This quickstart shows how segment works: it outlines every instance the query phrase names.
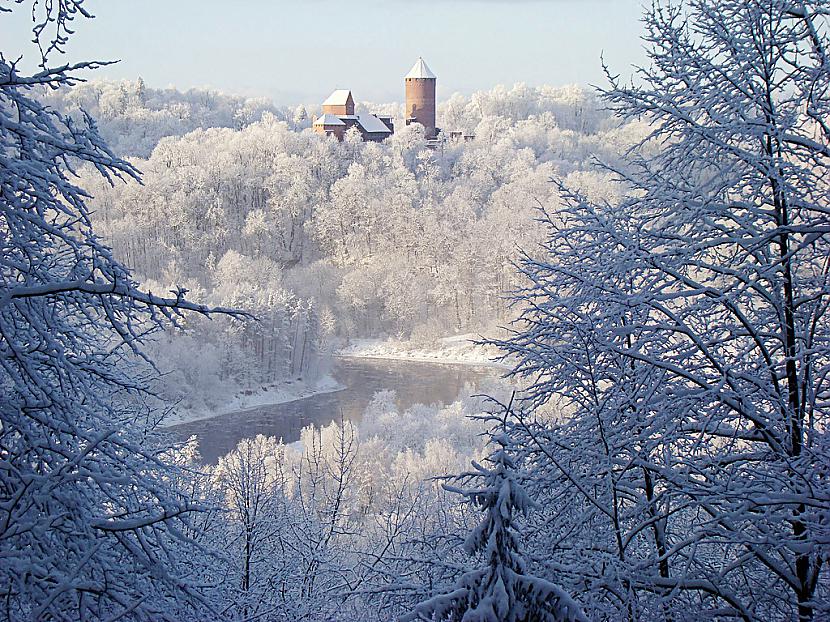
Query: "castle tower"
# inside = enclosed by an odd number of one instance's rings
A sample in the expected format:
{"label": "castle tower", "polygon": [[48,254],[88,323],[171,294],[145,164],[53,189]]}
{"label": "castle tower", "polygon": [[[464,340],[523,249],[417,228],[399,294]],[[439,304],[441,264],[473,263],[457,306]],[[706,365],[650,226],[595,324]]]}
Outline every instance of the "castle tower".
{"label": "castle tower", "polygon": [[340,89],[333,92],[322,104],[323,113],[339,116],[355,115],[355,104],[350,90]]}
{"label": "castle tower", "polygon": [[406,89],[406,125],[414,122],[419,123],[426,129],[426,138],[431,139],[436,137],[436,77],[431,71],[420,56],[412,69],[405,77]]}

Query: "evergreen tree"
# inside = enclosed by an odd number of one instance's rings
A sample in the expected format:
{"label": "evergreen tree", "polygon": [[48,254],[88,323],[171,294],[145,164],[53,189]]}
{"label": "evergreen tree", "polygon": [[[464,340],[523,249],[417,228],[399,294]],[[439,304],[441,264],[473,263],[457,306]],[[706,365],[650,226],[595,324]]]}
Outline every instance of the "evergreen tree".
{"label": "evergreen tree", "polygon": [[516,522],[522,515],[526,516],[535,505],[520,483],[516,464],[509,452],[514,443],[505,430],[492,434],[490,440],[497,448],[487,459],[487,466],[472,462],[473,470],[457,477],[462,482],[479,484],[471,488],[458,488],[445,485],[446,489],[464,496],[466,501],[480,508],[485,515],[482,521],[471,533],[463,545],[469,556],[482,556],[483,566],[462,574],[450,592],[436,596],[416,606],[414,612],[402,618],[402,622],[416,621],[479,622],[581,622],[587,620],[578,605],[561,587],[546,580],[528,574],[527,564],[521,552]]}
{"label": "evergreen tree", "polygon": [[137,80],[136,87],[136,95],[138,103],[142,107],[146,105],[147,99],[147,95],[145,82],[140,75]]}

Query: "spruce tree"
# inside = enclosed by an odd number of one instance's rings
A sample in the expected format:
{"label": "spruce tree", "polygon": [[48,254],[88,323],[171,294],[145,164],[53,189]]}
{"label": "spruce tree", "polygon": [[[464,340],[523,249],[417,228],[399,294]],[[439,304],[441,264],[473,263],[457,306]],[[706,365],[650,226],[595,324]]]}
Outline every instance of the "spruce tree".
{"label": "spruce tree", "polygon": [[486,466],[472,461],[473,470],[458,476],[458,482],[474,486],[461,488],[445,485],[446,489],[464,496],[466,501],[481,509],[484,519],[470,534],[463,545],[469,556],[480,556],[483,562],[481,566],[463,574],[450,591],[418,604],[402,621],[493,622],[575,622],[587,620],[578,604],[558,585],[530,574],[519,543],[517,521],[536,506],[521,484],[516,462],[509,452],[514,443],[504,427],[490,436],[495,450],[486,460]]}

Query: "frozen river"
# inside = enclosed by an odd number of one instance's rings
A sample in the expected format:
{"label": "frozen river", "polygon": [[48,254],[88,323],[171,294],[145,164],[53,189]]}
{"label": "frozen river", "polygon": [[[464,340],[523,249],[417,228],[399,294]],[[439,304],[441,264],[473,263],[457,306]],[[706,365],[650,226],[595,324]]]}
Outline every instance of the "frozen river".
{"label": "frozen river", "polygon": [[372,359],[342,358],[335,361],[333,376],[346,388],[338,392],[317,395],[293,402],[255,407],[209,419],[173,426],[168,429],[183,439],[195,435],[198,439],[200,452],[205,461],[213,463],[236,446],[239,440],[261,434],[280,437],[287,443],[298,440],[301,429],[309,424],[324,425],[338,419],[358,420],[376,392],[384,390],[395,390],[399,407],[404,409],[416,403],[435,404],[450,404],[462,395],[472,395],[485,383],[500,376],[503,371],[497,368]]}

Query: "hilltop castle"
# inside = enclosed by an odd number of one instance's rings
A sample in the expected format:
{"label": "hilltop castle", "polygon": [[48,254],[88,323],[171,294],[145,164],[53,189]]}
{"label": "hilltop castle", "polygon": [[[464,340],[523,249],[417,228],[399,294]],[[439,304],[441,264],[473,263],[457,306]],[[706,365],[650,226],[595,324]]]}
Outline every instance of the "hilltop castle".
{"label": "hilltop castle", "polygon": [[[392,117],[384,115],[366,114],[356,115],[354,100],[350,90],[335,90],[322,104],[323,114],[313,122],[314,132],[326,135],[332,135],[342,141],[347,130],[354,127],[359,131],[364,141],[381,141],[395,132]],[[427,139],[435,139],[440,131],[436,126],[436,77],[420,56],[412,69],[405,76],[406,91],[405,124],[418,123],[424,127]]]}

